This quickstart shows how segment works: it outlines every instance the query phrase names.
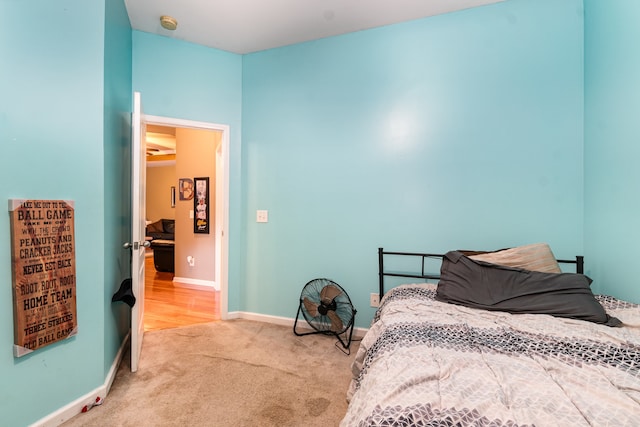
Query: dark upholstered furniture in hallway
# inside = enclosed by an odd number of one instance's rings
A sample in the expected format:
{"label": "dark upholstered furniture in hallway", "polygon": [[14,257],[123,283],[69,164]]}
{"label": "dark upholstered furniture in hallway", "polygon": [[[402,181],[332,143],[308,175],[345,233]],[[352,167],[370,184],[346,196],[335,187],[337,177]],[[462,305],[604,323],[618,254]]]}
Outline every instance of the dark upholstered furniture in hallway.
{"label": "dark upholstered furniture in hallway", "polygon": [[153,249],[154,265],[157,271],[164,272],[174,272],[174,254],[175,242],[172,240],[165,240],[159,239],[151,241],[151,248]]}

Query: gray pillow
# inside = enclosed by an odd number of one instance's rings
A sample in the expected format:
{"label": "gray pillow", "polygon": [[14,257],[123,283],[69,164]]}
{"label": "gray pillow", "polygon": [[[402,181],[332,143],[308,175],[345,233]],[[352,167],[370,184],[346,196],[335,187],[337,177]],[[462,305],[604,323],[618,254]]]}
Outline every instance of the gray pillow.
{"label": "gray pillow", "polygon": [[436,296],[437,300],[481,309],[519,313],[549,314],[558,317],[573,318],[613,326],[620,326],[621,322],[617,318],[609,316],[594,296],[590,288],[591,279],[582,274],[564,273],[545,273],[498,265],[471,259],[458,251],[451,251],[444,255]]}

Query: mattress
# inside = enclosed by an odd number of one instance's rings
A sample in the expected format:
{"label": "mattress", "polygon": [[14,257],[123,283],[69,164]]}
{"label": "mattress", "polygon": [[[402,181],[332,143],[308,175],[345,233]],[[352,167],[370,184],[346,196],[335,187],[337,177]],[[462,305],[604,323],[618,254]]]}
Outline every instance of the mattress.
{"label": "mattress", "polygon": [[361,342],[352,369],[353,378],[347,395],[349,407],[341,426],[435,426],[446,425],[469,426],[640,426],[640,306],[607,296],[595,296],[609,314],[621,320],[624,326],[615,328],[587,321],[541,314],[512,314],[500,311],[489,311],[436,301],[436,284],[401,285],[386,294],[369,330]]}

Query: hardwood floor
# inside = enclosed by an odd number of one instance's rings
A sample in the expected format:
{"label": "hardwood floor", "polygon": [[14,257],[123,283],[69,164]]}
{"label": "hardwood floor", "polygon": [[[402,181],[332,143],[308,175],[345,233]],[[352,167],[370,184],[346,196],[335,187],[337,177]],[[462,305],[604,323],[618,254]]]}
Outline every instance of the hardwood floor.
{"label": "hardwood floor", "polygon": [[158,272],[155,269],[152,256],[147,256],[145,266],[145,294],[144,327],[145,331],[171,328],[193,324],[202,323],[220,320],[219,307],[220,291],[193,289],[173,282],[174,273]]}

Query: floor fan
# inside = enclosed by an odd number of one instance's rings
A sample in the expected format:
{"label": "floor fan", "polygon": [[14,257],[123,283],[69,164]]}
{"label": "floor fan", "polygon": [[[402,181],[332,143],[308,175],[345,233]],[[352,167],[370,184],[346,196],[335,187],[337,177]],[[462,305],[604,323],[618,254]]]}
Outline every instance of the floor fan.
{"label": "floor fan", "polygon": [[[352,339],[356,311],[346,291],[338,284],[328,279],[318,278],[310,281],[303,287],[300,297],[299,305],[293,330],[296,335],[300,336],[313,334],[335,335],[345,349],[349,349]],[[300,312],[313,330],[309,332],[298,332],[297,328]]]}

